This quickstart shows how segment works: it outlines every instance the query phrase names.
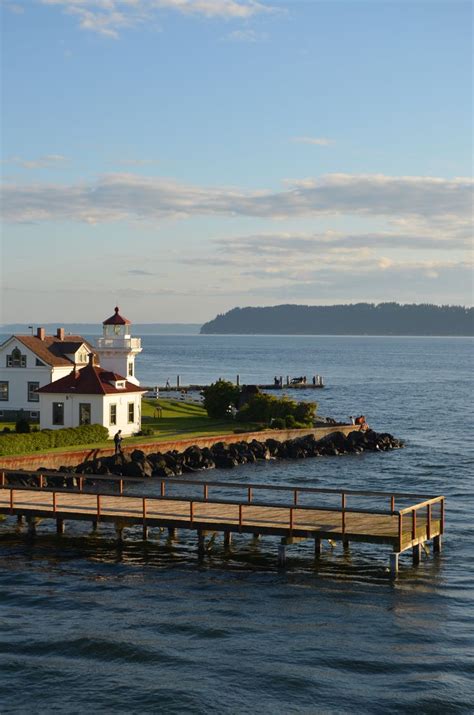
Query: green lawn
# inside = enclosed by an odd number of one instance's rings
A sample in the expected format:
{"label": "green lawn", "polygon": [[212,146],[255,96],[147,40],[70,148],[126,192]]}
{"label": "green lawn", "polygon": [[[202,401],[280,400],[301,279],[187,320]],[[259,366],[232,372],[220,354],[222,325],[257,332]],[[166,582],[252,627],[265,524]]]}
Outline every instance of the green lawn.
{"label": "green lawn", "polygon": [[[176,438],[186,439],[196,437],[214,436],[221,434],[232,433],[237,426],[233,420],[211,420],[203,406],[196,404],[188,404],[178,401],[162,399],[158,400],[142,400],[142,427],[153,428],[154,435],[123,438],[123,447],[137,443],[148,443],[172,440]],[[88,444],[54,448],[42,451],[42,453],[73,451],[87,449],[103,449],[113,446],[112,439],[108,441]],[[250,431],[257,425],[247,425],[239,423],[238,427]],[[35,455],[35,451],[27,454]],[[161,408],[161,415],[158,409]]]}

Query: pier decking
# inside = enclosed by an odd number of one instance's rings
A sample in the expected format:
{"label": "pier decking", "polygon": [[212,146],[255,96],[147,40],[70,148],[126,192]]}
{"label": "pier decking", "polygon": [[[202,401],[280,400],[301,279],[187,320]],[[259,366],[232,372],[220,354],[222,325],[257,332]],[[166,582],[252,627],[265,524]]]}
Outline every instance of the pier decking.
{"label": "pier decking", "polygon": [[[398,555],[412,548],[414,562],[420,561],[422,544],[433,539],[434,551],[440,551],[444,524],[444,497],[374,491],[338,490],[302,487],[171,479],[152,481],[160,484],[160,496],[152,497],[123,493],[126,486],[140,480],[108,476],[28,473],[15,471],[0,473],[0,513],[27,517],[30,532],[34,531],[36,519],[54,518],[57,522],[58,533],[62,533],[65,520],[88,520],[96,525],[101,522],[114,522],[120,537],[124,527],[142,525],[145,539],[150,527],[182,528],[197,531],[199,551],[204,551],[206,533],[223,532],[226,547],[230,544],[232,532],[280,536],[279,563],[283,566],[286,546],[307,539],[314,539],[315,555],[321,554],[322,540],[341,541],[346,549],[350,542],[385,544],[391,547],[390,569],[393,577],[398,573]],[[56,489],[44,486],[48,477],[73,477],[77,485],[73,488]],[[19,476],[33,480],[37,486],[20,486],[13,483]],[[171,494],[179,484],[179,489],[197,490],[197,496]],[[284,502],[267,499],[277,493],[283,494]],[[356,506],[363,499],[368,505]],[[396,503],[406,504],[396,510]]]}

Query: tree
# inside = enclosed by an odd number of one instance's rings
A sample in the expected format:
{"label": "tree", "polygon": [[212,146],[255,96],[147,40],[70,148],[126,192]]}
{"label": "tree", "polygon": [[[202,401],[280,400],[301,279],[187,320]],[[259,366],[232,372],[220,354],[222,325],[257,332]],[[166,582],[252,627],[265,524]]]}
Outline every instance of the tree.
{"label": "tree", "polygon": [[219,380],[203,390],[204,398],[204,405],[209,417],[214,418],[221,418],[229,416],[229,407],[236,407],[239,395],[239,388],[229,381]]}

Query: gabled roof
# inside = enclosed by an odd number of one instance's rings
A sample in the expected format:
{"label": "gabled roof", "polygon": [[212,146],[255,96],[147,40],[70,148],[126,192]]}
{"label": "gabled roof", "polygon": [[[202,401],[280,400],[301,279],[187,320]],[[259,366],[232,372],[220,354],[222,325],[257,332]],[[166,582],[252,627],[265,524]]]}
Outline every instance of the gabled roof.
{"label": "gabled roof", "polygon": [[130,325],[131,321],[123,317],[119,313],[119,308],[117,305],[114,310],[114,315],[103,321],[103,325]]}
{"label": "gabled roof", "polygon": [[93,347],[81,336],[72,335],[68,335],[66,340],[62,340],[55,336],[45,336],[43,340],[36,336],[28,335],[14,335],[11,337],[15,338],[36,355],[44,363],[53,367],[70,366],[75,362],[66,356],[73,355],[83,344],[89,353],[94,351]]}
{"label": "gabled roof", "polygon": [[[142,393],[146,392],[142,388],[127,381],[125,377],[116,374],[94,365],[88,364],[87,366],[74,370],[68,375],[41,388],[36,392],[48,394],[78,394],[90,395],[94,394],[99,395],[133,393]],[[125,381],[125,387],[119,389],[114,386],[115,381]]]}

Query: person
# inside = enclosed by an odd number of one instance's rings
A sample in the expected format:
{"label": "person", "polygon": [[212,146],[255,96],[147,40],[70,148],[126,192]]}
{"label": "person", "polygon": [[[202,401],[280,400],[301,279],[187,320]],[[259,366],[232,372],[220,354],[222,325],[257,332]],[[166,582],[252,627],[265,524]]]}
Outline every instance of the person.
{"label": "person", "polygon": [[349,420],[350,420],[352,425],[355,425],[355,417],[353,416],[349,416]]}
{"label": "person", "polygon": [[170,388],[170,381],[168,378],[166,381],[166,388]]}
{"label": "person", "polygon": [[121,445],[122,441],[121,430],[117,430],[119,431],[114,435],[115,453],[115,454],[119,454],[122,452]]}

